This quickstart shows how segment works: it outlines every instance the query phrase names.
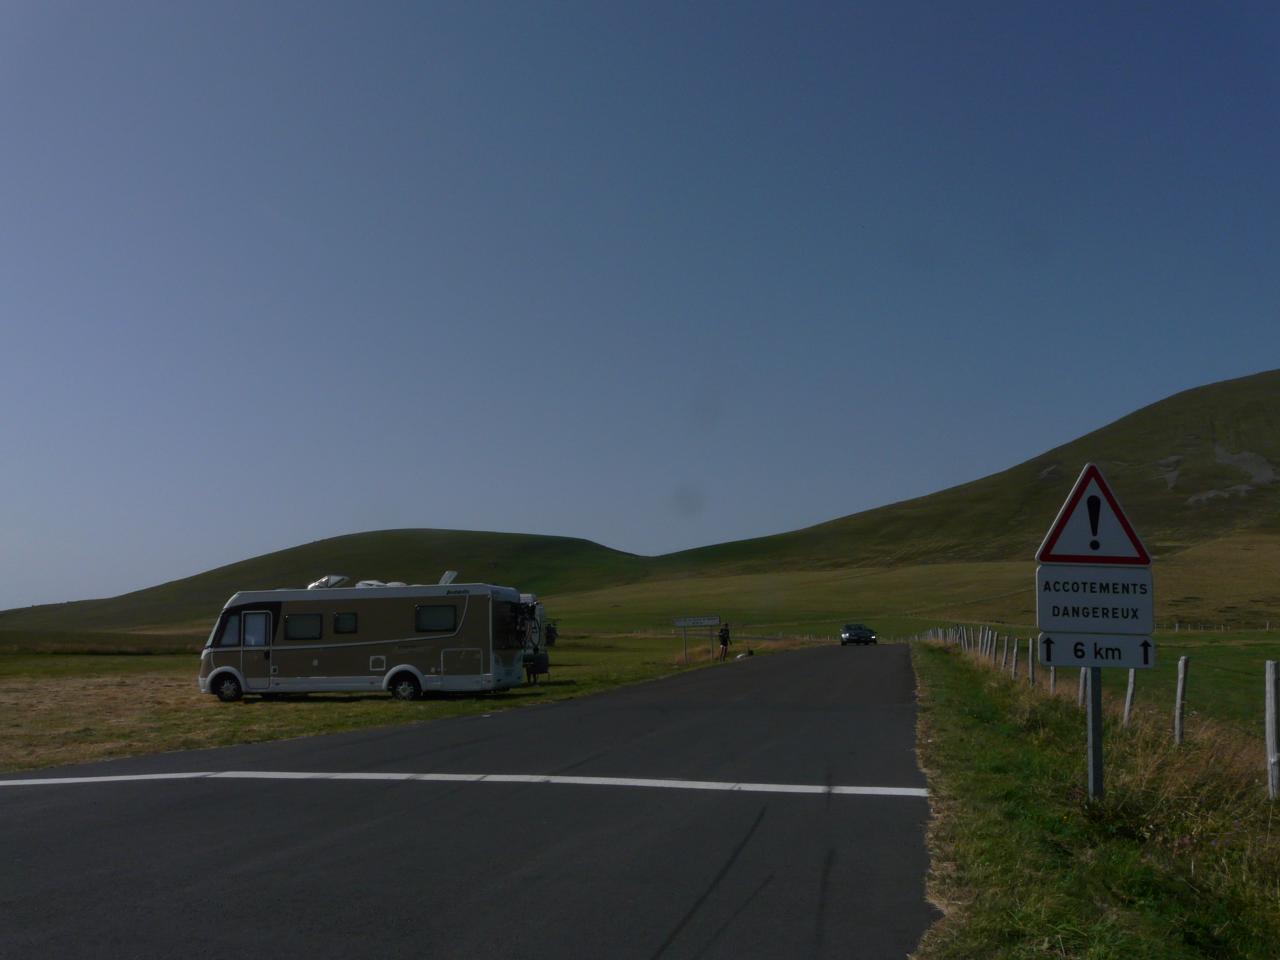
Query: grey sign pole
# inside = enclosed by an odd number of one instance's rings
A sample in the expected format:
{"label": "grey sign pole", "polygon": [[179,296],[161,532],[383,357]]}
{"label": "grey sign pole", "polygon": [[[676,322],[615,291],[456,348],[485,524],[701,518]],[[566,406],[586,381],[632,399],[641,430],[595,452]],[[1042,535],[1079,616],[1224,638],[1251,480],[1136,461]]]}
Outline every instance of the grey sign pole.
{"label": "grey sign pole", "polygon": [[1280,796],[1280,739],[1280,729],[1277,718],[1278,701],[1280,697],[1280,673],[1277,669],[1277,661],[1265,661],[1265,694],[1266,728],[1265,733],[1267,757],[1269,798],[1274,801]]}
{"label": "grey sign pole", "polygon": [[1104,795],[1103,770],[1103,725],[1101,679],[1101,667],[1089,667],[1088,672],[1088,714],[1087,731],[1089,772],[1088,773],[1088,792],[1091,800],[1101,800]]}

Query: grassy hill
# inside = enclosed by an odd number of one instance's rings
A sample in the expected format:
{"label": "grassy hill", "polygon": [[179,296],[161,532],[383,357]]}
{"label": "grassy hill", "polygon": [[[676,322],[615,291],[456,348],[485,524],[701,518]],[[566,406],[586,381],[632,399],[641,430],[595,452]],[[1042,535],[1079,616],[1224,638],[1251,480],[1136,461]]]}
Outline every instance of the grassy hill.
{"label": "grassy hill", "polygon": [[227,597],[237,589],[300,586],[325,573],[433,584],[444,569],[457,569],[461,579],[505,583],[554,597],[567,617],[593,629],[656,626],[702,605],[757,624],[828,624],[857,609],[869,615],[967,619],[981,617],[1025,624],[1031,615],[1030,564],[1034,551],[1085,461],[1099,463],[1158,563],[1158,616],[1242,623],[1280,617],[1280,370],[1181,392],[1010,469],[963,485],[789,533],[711,546],[653,558],[618,552],[589,541],[541,536],[434,530],[381,531],[328,539],[254,558],[120,597],[0,612],[0,643],[56,646],[100,635],[186,642],[204,630]]}
{"label": "grassy hill", "polygon": [[738,572],[965,561],[1027,560],[1031,557],[1085,462],[1098,463],[1154,556],[1160,558],[1199,543],[1246,531],[1280,534],[1280,370],[1188,390],[1146,407],[1092,433],[997,474],[933,494],[780,535],[701,548],[656,559],[662,569],[695,571],[709,567]]}

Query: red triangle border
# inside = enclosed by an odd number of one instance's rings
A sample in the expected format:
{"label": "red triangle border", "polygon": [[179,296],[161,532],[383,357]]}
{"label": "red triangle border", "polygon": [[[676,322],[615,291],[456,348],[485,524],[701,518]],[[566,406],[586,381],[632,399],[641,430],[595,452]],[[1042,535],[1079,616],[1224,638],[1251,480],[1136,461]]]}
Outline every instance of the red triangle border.
{"label": "red triangle border", "polygon": [[[1147,550],[1137,535],[1096,465],[1090,463],[1085,466],[1072,491],[1036,555],[1037,563],[1067,563],[1101,565],[1149,566],[1151,561]],[[1095,481],[1139,556],[1133,557],[1109,557],[1073,554],[1054,554],[1053,550],[1091,480]]]}

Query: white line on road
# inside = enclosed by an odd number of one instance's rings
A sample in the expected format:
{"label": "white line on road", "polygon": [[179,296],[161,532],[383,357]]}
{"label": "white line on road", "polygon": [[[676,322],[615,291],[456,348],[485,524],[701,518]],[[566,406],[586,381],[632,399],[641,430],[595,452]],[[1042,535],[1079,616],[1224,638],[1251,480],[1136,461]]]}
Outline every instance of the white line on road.
{"label": "white line on road", "polygon": [[778,793],[812,795],[927,797],[929,792],[925,788],[740,782],[521,774],[384,773],[302,772],[277,771],[225,771],[221,772],[192,772],[133,775],[0,780],[0,787],[45,786],[143,781],[210,779],[255,780],[399,781],[546,784],[586,786],[627,787],[757,793]]}

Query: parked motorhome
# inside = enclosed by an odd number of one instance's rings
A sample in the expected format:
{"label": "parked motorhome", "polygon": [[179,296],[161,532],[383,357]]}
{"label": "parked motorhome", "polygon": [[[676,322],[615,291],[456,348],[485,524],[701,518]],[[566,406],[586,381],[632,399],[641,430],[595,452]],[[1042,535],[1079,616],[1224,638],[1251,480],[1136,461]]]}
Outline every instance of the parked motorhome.
{"label": "parked motorhome", "polygon": [[309,588],[238,592],[227,601],[202,652],[198,681],[200,690],[233,702],[246,693],[265,694],[330,691],[386,691],[398,699],[413,700],[426,691],[498,691],[521,684],[530,637],[541,635],[540,604],[513,588],[484,584],[405,585],[366,581],[344,588],[345,577],[324,577]]}

